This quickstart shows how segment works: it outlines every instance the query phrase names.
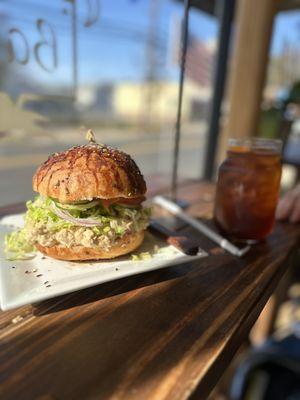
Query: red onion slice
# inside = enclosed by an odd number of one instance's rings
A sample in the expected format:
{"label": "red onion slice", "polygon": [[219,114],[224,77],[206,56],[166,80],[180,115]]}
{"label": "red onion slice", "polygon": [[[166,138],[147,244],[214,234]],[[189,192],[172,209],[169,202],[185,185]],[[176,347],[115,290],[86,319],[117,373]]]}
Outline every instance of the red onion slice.
{"label": "red onion slice", "polygon": [[98,220],[90,218],[77,218],[72,216],[68,212],[57,207],[54,202],[52,202],[51,207],[52,211],[60,218],[67,221],[80,226],[90,227],[101,226],[102,222]]}

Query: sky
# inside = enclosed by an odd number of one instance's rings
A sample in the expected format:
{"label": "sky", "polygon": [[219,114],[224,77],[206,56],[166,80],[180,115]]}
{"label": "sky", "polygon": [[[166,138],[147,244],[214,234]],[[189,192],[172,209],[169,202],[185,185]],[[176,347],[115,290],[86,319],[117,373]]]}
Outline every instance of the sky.
{"label": "sky", "polygon": [[[78,60],[78,79],[80,85],[126,80],[138,81],[144,79],[147,73],[146,42],[149,38],[149,19],[151,0],[81,0],[77,0]],[[4,23],[0,25],[0,32],[5,41],[9,38],[8,32],[12,28],[18,29],[23,34],[16,33],[12,34],[14,50],[16,57],[22,58],[26,51],[24,44],[24,37],[28,45],[29,61],[27,65],[20,65],[15,62],[11,64],[13,71],[23,77],[25,81],[40,82],[40,86],[72,85],[72,55],[73,49],[71,31],[72,27],[70,13],[63,13],[64,9],[71,11],[71,4],[66,0],[54,0],[46,2],[42,0],[0,0],[0,15],[4,14]],[[175,0],[159,0],[156,10],[157,17],[153,17],[155,29],[159,41],[158,49],[154,56],[157,61],[156,73],[165,79],[178,79],[178,69],[170,63],[171,27],[175,20],[181,20],[183,13],[182,4]],[[276,18],[271,49],[272,54],[278,53],[281,49],[283,37],[295,42],[300,38],[300,11],[282,13]],[[218,33],[218,22],[215,18],[193,9],[190,15],[190,33],[205,42],[216,41]],[[37,43],[43,40],[48,42],[52,39],[50,25],[55,35],[57,46],[57,68],[52,72],[44,71],[38,64],[34,53],[38,53],[41,63],[47,66],[51,65],[53,60],[53,52],[51,47],[43,45],[38,46]],[[94,11],[98,1],[100,5],[99,20],[89,27],[84,27],[90,5]],[[36,22],[39,18],[46,20],[40,32]]]}
{"label": "sky", "polygon": [[[80,84],[92,83],[96,81],[141,80],[145,77],[147,69],[147,60],[145,46],[149,33],[149,18],[150,0],[100,0],[100,13],[99,20],[90,27],[83,27],[88,11],[88,0],[77,0],[78,10],[77,26],[78,32],[78,72]],[[8,14],[2,27],[4,37],[12,27],[20,29],[25,36],[29,46],[30,58],[29,62],[26,66],[14,63],[14,69],[34,79],[40,80],[47,84],[55,84],[71,82],[72,66],[71,16],[61,12],[65,8],[70,10],[70,4],[63,0],[55,0],[46,3],[42,0],[0,0],[0,12]],[[181,19],[183,14],[182,4],[175,0],[159,0],[157,8],[157,17],[154,17],[154,25],[159,39],[159,48],[156,56],[159,73],[166,78],[177,78],[177,68],[172,67],[169,62],[170,34],[172,22]],[[54,73],[45,72],[38,66],[34,54],[34,47],[41,39],[41,35],[38,31],[36,24],[37,18],[43,18],[50,23],[56,36],[58,66]],[[193,34],[205,41],[216,38],[218,24],[215,19],[202,13],[192,11],[190,18],[190,27]],[[22,58],[24,54],[24,43],[19,34],[13,34],[13,44],[17,57]],[[53,53],[50,47],[41,46],[39,50],[40,58],[48,65],[52,64]],[[44,32],[47,41],[51,39],[51,33],[48,25],[45,25]],[[97,0],[89,0],[94,10]]]}
{"label": "sky", "polygon": [[287,40],[295,44],[299,43],[300,35],[300,10],[292,10],[294,11],[283,12],[279,13],[275,19],[275,22],[273,28],[272,41],[270,50],[271,54],[278,54],[282,48],[284,40]]}

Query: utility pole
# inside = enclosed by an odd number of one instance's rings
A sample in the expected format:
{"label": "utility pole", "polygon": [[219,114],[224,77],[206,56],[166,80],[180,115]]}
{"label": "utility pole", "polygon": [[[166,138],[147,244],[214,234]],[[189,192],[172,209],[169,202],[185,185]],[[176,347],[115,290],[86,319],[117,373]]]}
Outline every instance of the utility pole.
{"label": "utility pole", "polygon": [[153,110],[153,101],[155,97],[156,88],[155,87],[155,82],[157,81],[158,75],[159,62],[157,49],[159,44],[158,24],[159,12],[160,12],[161,0],[149,0],[149,4],[148,31],[145,52],[145,80],[146,88],[145,93],[144,116],[144,123],[146,127],[151,122]]}

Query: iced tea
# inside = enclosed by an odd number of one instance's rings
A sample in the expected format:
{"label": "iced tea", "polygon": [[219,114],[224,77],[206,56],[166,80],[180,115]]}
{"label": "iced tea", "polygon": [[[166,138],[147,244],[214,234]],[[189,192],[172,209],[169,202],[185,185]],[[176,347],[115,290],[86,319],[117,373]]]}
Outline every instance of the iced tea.
{"label": "iced tea", "polygon": [[261,139],[246,140],[231,139],[230,141],[226,159],[219,168],[219,172],[215,202],[214,217],[217,224],[223,232],[232,237],[247,240],[262,240],[272,231],[275,219],[275,211],[279,193],[281,173],[281,141]]}

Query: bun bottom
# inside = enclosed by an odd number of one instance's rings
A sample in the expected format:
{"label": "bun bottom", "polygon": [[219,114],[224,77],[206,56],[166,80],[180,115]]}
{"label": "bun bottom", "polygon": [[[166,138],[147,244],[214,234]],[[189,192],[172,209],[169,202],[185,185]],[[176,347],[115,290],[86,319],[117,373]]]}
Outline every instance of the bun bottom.
{"label": "bun bottom", "polygon": [[97,260],[104,259],[111,259],[123,255],[127,254],[131,252],[141,245],[143,241],[144,237],[144,231],[128,234],[122,237],[111,247],[107,251],[102,248],[98,247],[93,247],[75,246],[68,248],[69,247],[58,246],[46,247],[36,243],[35,246],[39,251],[48,256],[56,259],[72,261]]}

